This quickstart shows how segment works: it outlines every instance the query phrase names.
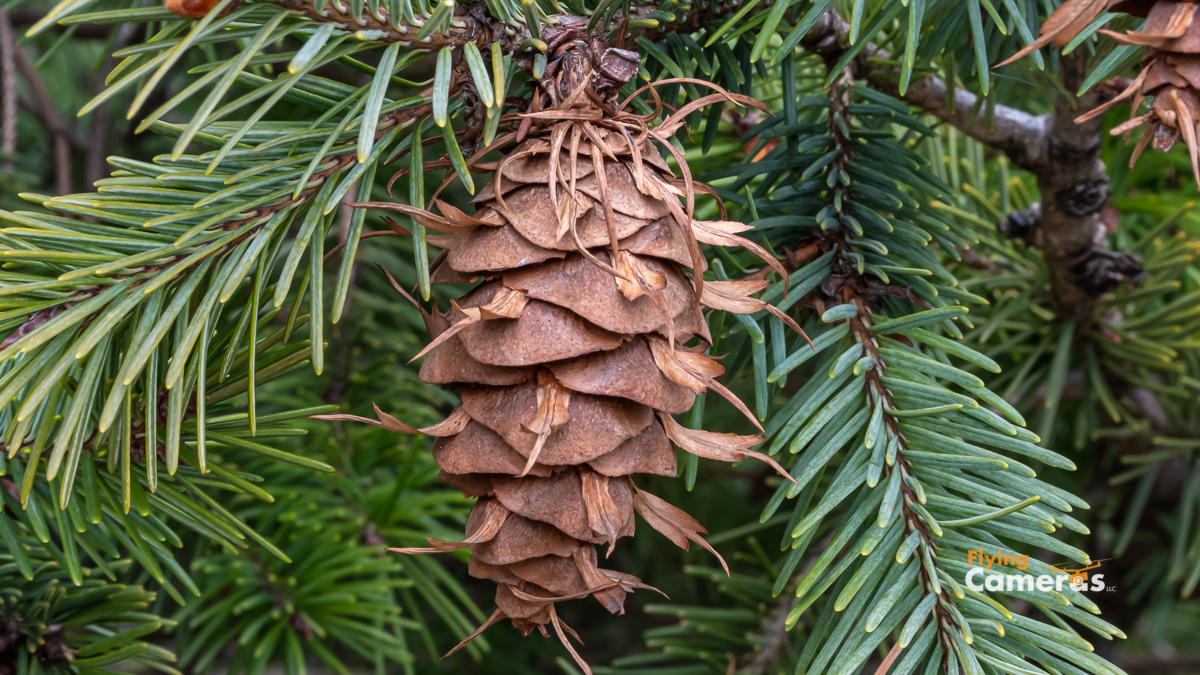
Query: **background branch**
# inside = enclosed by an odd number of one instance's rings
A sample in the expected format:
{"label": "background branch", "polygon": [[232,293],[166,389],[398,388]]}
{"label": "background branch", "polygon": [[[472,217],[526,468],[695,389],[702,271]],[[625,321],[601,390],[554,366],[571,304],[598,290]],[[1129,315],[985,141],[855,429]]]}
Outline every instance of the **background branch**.
{"label": "background branch", "polygon": [[[936,76],[926,76],[900,95],[895,80],[898,68],[873,69],[863,63],[870,84],[897,95],[976,140],[1004,153],[1014,164],[1034,174],[1042,197],[1039,245],[1048,267],[1055,299],[1062,315],[1081,320],[1091,315],[1099,284],[1089,282],[1086,263],[1092,256],[1109,252],[1104,230],[1097,214],[1108,204],[1108,175],[1100,157],[1102,117],[1077,125],[1074,118],[1104,102],[1111,93],[1107,87],[1095,87],[1079,97],[1061,95],[1056,98],[1053,114],[1033,115],[1020,110],[997,104],[991,119],[983,119],[979,97],[961,88],[954,92],[953,107],[947,105],[947,83]],[[1088,73],[1088,51],[1077,50],[1059,60],[1065,91],[1078,91]],[[831,9],[811,35],[816,41],[842,41],[849,33],[849,26]],[[859,60],[890,61],[890,53],[868,44]]]}
{"label": "background branch", "polygon": [[13,158],[16,148],[17,119],[16,121],[17,103],[15,57],[16,48],[8,7],[0,7],[0,153],[4,158],[0,167],[7,173],[11,173],[14,167]]}
{"label": "background branch", "polygon": [[[71,140],[74,135],[73,131],[64,124],[53,101],[50,97],[43,82],[32,64],[24,56],[20,50],[15,49],[13,56],[17,70],[30,88],[34,101],[37,117],[50,136],[56,164],[56,189],[58,194],[68,194],[72,191],[71,184]],[[77,141],[77,145],[83,144]]]}
{"label": "background branch", "polygon": [[[927,76],[910,87],[902,98],[974,139],[1004,153],[1018,167],[1036,173],[1043,169],[1047,160],[1046,141],[1050,120],[1048,115],[1033,115],[1011,107],[996,104],[993,118],[984,121],[978,96],[962,88],[955,90],[953,108],[947,106],[946,82],[934,76]],[[896,84],[876,73],[870,80],[874,86],[895,90]],[[886,53],[877,49],[876,54],[882,58]]]}
{"label": "background branch", "polygon": [[[312,0],[272,0],[281,6],[299,12],[317,21],[334,23],[344,30],[378,32],[369,39],[377,42],[390,43],[397,42],[412,49],[437,50],[447,46],[460,47],[471,41],[482,47],[493,41],[500,43],[506,52],[515,56],[531,56],[536,52],[527,45],[532,36],[524,24],[512,24],[497,20],[488,14],[483,4],[461,4],[456,7],[454,18],[448,30],[434,32],[419,40],[415,38],[425,24],[400,22],[395,27],[382,7],[379,18],[366,11],[356,18],[348,8],[344,9],[334,2],[318,10]],[[672,32],[690,34],[698,30],[711,19],[736,6],[737,2],[727,3],[714,1],[706,2],[704,7],[693,6],[687,10],[674,12],[675,20],[668,22],[653,21],[653,27],[632,28],[626,31],[626,44],[644,36],[657,41]],[[560,14],[551,16],[542,28],[546,42],[553,42],[554,36],[586,29],[590,17]],[[619,12],[614,14],[609,28],[613,29],[645,17],[658,9],[657,4],[640,2],[633,5],[626,16]]]}
{"label": "background branch", "polygon": [[[859,70],[872,86],[896,96],[949,124],[974,139],[1006,154],[1013,163],[1022,168],[1035,173],[1042,170],[1046,162],[1046,142],[1050,120],[1048,115],[1035,115],[1000,104],[995,105],[990,119],[980,115],[982,106],[977,95],[963,89],[956,89],[952,107],[947,105],[947,82],[931,74],[915,82],[902,94],[898,88],[899,68],[881,65],[892,60],[890,52],[868,43],[859,56]],[[845,53],[839,44],[849,39],[850,27],[834,9],[829,9],[803,41],[807,49],[824,55]]]}

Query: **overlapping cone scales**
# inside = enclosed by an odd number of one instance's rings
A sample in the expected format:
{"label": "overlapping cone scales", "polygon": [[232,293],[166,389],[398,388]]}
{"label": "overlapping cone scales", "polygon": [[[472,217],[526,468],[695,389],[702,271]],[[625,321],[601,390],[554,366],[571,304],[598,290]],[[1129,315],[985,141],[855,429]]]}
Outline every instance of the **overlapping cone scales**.
{"label": "overlapping cone scales", "polygon": [[[1081,116],[1077,121],[1084,122],[1123,102],[1131,102],[1133,112],[1130,120],[1112,129],[1113,135],[1126,134],[1140,127],[1144,128],[1132,154],[1131,168],[1149,143],[1159,150],[1168,150],[1180,137],[1188,148],[1195,177],[1200,181],[1200,87],[1200,3],[1192,0],[1068,0],[1044,23],[1040,39],[1005,62],[1010,62],[1053,40],[1056,47],[1063,46],[1077,35],[1105,10],[1127,13],[1147,19],[1141,31],[1122,32],[1099,30],[1122,45],[1146,46],[1138,76],[1118,96]],[[1141,104],[1148,98],[1152,98],[1148,112],[1139,115]]]}
{"label": "overlapping cone scales", "polygon": [[[724,369],[702,351],[710,340],[701,305],[744,313],[773,309],[750,295],[765,289],[766,282],[702,282],[704,262],[696,240],[766,253],[737,233],[747,228],[734,222],[692,222],[666,164],[649,143],[632,148],[627,134],[598,126],[587,131],[587,142],[560,143],[535,135],[509,152],[478,197],[474,216],[440,204],[440,215],[401,205],[389,206],[447,235],[437,241],[447,249],[433,269],[434,281],[478,284],[447,311],[425,316],[433,338],[422,354],[421,380],[459,389],[462,404],[448,421],[431,429],[438,434],[433,451],[444,481],[477,500],[461,542],[434,542],[428,548],[395,550],[420,553],[470,548],[470,574],[497,582],[497,611],[485,626],[506,617],[525,633],[550,627],[563,639],[566,630],[554,611],[555,601],[592,596],[609,612],[622,613],[627,592],[644,587],[636,577],[599,567],[595,545],[611,552],[621,539],[635,534],[635,512],[680,547],[703,542],[701,525],[674,506],[638,490],[631,477],[639,473],[673,477],[676,472],[675,446],[717,460],[768,459],[750,450],[761,438],[683,429],[670,417],[690,410],[696,395],[711,389],[745,407],[714,380]],[[377,410],[378,421],[339,414],[406,433],[417,431]],[[553,125],[548,137],[563,140],[560,125]]]}
{"label": "overlapping cone scales", "polygon": [[[446,481],[479,500],[468,526],[468,538],[481,520],[475,513],[502,508],[510,515],[488,540],[472,544],[471,575],[497,581],[497,609],[526,633],[551,622],[551,603],[531,599],[593,594],[608,611],[622,613],[625,594],[639,585],[636,579],[598,568],[594,545],[612,546],[634,532],[634,473],[674,476],[676,455],[658,414],[679,414],[691,408],[695,393],[665,376],[655,363],[648,340],[656,337],[680,345],[694,337],[709,337],[690,279],[689,234],[675,220],[661,193],[655,197],[639,190],[627,157],[605,160],[602,192],[589,152],[558,153],[559,184],[551,186],[551,144],[534,138],[513,150],[475,200],[481,226],[455,235],[433,279],[458,281],[478,276],[485,280],[447,315],[448,332],[467,324],[429,351],[420,371],[423,381],[462,387],[462,409],[471,420],[459,434],[436,440],[434,454]],[[634,266],[650,279],[648,291],[624,292],[613,275],[580,252],[580,245],[609,268]],[[467,313],[489,307],[503,293],[518,293],[526,299],[519,316],[473,320]],[[666,167],[655,152],[646,151],[645,179],[666,183]],[[560,213],[575,209],[566,233]],[[612,254],[612,232],[618,238],[617,259]],[[573,197],[566,185],[576,180]],[[601,199],[611,207],[611,222]]]}

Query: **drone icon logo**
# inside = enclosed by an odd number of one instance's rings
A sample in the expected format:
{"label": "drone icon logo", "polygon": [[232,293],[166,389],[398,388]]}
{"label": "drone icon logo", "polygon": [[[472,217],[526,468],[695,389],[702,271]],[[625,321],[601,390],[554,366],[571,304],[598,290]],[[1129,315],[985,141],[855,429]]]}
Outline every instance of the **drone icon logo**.
{"label": "drone icon logo", "polygon": [[1072,587],[1077,589],[1104,590],[1104,574],[1091,574],[1091,584],[1089,584],[1089,572],[1100,568],[1102,563],[1113,559],[1113,558],[1104,559],[1091,561],[1089,565],[1079,568],[1069,568],[1065,566],[1055,565],[1050,566],[1051,571],[1068,575],[1068,581]]}

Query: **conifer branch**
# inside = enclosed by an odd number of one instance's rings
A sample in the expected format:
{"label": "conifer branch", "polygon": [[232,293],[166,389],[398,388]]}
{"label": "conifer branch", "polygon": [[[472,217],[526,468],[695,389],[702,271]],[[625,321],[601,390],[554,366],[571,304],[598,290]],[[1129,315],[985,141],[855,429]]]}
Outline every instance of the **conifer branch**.
{"label": "conifer branch", "polygon": [[[360,39],[381,43],[396,43],[414,50],[437,50],[448,47],[461,48],[470,43],[483,47],[493,42],[500,43],[505,53],[515,56],[530,56],[553,42],[554,36],[570,34],[581,35],[588,33],[591,17],[560,14],[548,15],[536,34],[524,23],[504,21],[489,14],[482,3],[456,5],[453,17],[443,29],[429,31],[428,35],[417,37],[426,26],[426,19],[415,17],[413,22],[392,19],[382,6],[377,16],[364,9],[361,16],[355,17],[349,8],[336,3],[327,3],[319,10],[314,0],[271,0],[279,5],[322,23],[332,23],[343,30],[355,32]],[[653,2],[637,2],[631,6],[628,15],[616,11],[607,26],[593,27],[591,33],[597,35],[616,30],[624,30],[624,37],[631,42],[643,36],[662,40],[670,32],[692,33],[720,12],[736,8],[735,4],[722,2],[698,2],[685,11],[671,14],[669,19],[650,18],[660,12]]]}
{"label": "conifer branch", "polygon": [[[898,85],[899,67],[884,65],[894,59],[889,52],[873,44],[867,44],[858,58],[856,70],[875,87],[893,94],[961,131],[972,138],[1007,155],[1016,166],[1036,172],[1045,164],[1046,133],[1049,117],[1045,115],[1035,115],[1001,104],[994,105],[992,114],[986,120],[978,95],[961,88],[955,89],[952,105],[948,105],[947,82],[934,75],[926,75],[901,92]],[[806,48],[837,60],[845,51],[851,26],[831,7],[802,41]]]}
{"label": "conifer branch", "polygon": [[[913,486],[918,485],[911,473],[911,464],[906,456],[907,442],[892,412],[899,408],[881,377],[887,372],[887,361],[879,352],[877,339],[871,330],[871,319],[867,304],[855,288],[867,285],[869,281],[861,275],[845,279],[833,300],[855,308],[855,314],[846,319],[851,339],[862,347],[863,358],[869,358],[874,363],[865,372],[865,405],[867,410],[881,411],[887,442],[896,446],[888,460],[880,463],[881,475],[876,482],[868,478],[867,485],[880,491],[893,484],[899,483],[899,495],[883,497],[894,501],[904,528],[902,539],[917,537],[918,551],[912,553],[914,560],[926,562],[917,568],[918,582],[924,593],[936,597],[931,619],[938,635],[936,642],[943,646],[947,658],[965,630],[948,607],[951,602],[949,590],[936,577],[938,570],[938,555],[934,540],[941,532],[934,533],[924,515],[914,511],[914,504],[925,503],[924,493],[918,495]],[[835,120],[846,119],[851,101],[852,68],[830,90],[829,134],[839,152],[835,165],[844,173],[853,157],[853,141],[845,136],[842,125]],[[846,232],[841,229],[829,232],[823,246],[832,247],[838,256],[853,247],[846,241]],[[855,199],[848,186],[838,184],[830,191],[830,203],[845,203]],[[880,527],[885,526],[884,517],[880,514]]]}
{"label": "conifer branch", "polygon": [[[969,569],[967,552],[979,547],[1023,550],[1034,542],[1059,556],[1086,560],[1086,553],[1046,535],[1057,527],[1087,532],[1068,512],[1085,504],[1037,479],[1033,469],[1012,455],[1025,455],[1052,466],[1072,469],[1070,459],[1034,445],[1040,439],[1023,427],[1024,419],[976,376],[950,364],[950,355],[989,372],[999,371],[995,361],[956,346],[968,311],[957,304],[983,301],[959,288],[956,278],[925,247],[935,239],[950,251],[964,231],[918,207],[952,190],[920,169],[923,160],[898,141],[859,141],[888,127],[905,106],[871,88],[851,85],[865,64],[851,62],[829,93],[828,112],[805,116],[797,128],[824,128],[787,142],[800,148],[796,178],[780,182],[769,204],[758,203],[761,218],[787,215],[817,227],[791,237],[799,268],[794,273],[829,329],[790,355],[765,379],[774,383],[802,362],[817,358],[811,378],[766,427],[772,455],[786,447],[798,457],[791,470],[799,486],[782,486],[761,517],[769,519],[782,499],[796,499],[795,525],[782,545],[791,551],[774,588],[781,591],[821,522],[837,510],[844,515],[814,572],[800,576],[799,600],[787,619],[792,626],[825,593],[834,604],[821,610],[798,667],[800,671],[854,673],[901,623],[897,668],[904,673],[916,668],[974,672],[1000,654],[1053,665],[1059,656],[1026,646],[1022,629],[981,636],[978,625],[1000,620],[1044,628],[998,608],[992,594],[967,595],[958,582]],[[1093,672],[1109,672],[1107,664],[1074,651],[1092,648],[1079,641],[1058,652]],[[1119,630],[1072,610],[1070,615],[1104,635],[1119,635]],[[843,67],[835,44],[821,52],[828,67]],[[1098,612],[1086,598],[1069,592],[1071,603]],[[770,162],[782,151],[772,151],[757,161]],[[916,134],[930,133],[909,121]],[[743,171],[754,174],[753,161]]]}
{"label": "conifer branch", "polygon": [[[1049,115],[1034,115],[998,103],[985,121],[978,96],[964,89],[956,89],[953,105],[947,106],[946,83],[936,76],[928,74],[900,95],[903,99],[980,141],[1006,154],[1018,166],[1037,173],[1044,166]],[[392,22],[384,10],[378,18],[365,10],[359,19],[336,3],[330,3],[318,11],[312,0],[273,0],[282,6],[321,22],[332,22],[344,30],[358,32],[362,39],[385,43],[398,42],[407,47],[432,50],[474,43],[481,46],[494,41],[500,42],[508,54],[529,54],[531,34],[525,24],[506,24],[489,17],[480,5],[460,5],[449,28],[417,40],[424,23]],[[738,9],[739,3],[710,2],[673,16],[674,20],[662,25],[631,31],[629,38],[641,36],[660,38],[670,32],[692,32],[714,18]],[[831,7],[801,41],[805,46],[819,53],[841,53],[851,27]],[[884,91],[897,92],[898,68],[863,68],[870,82]],[[584,20],[570,15],[552,15],[543,27],[554,33],[584,29]],[[865,63],[891,60],[891,54],[871,43],[864,48],[860,60]],[[633,21],[655,10],[651,3],[638,3],[632,7],[628,20]],[[619,13],[609,27],[619,29],[626,21]]]}
{"label": "conifer branch", "polygon": [[[992,118],[984,120],[985,114],[978,96],[964,88],[955,88],[952,107],[947,105],[947,84],[940,78],[930,75],[916,82],[902,95],[902,99],[961,131],[968,136],[1004,154],[1018,167],[1035,172],[1041,171],[1045,163],[1046,137],[1049,120],[1048,115],[1034,115],[1012,107],[996,104]],[[893,90],[896,85],[891,75],[874,71],[868,76],[871,83],[885,91]],[[875,54],[879,59],[888,57],[883,50],[876,50]]]}
{"label": "conifer branch", "polygon": [[934,576],[937,565],[937,553],[934,541],[935,534],[920,514],[914,510],[914,503],[924,503],[924,496],[917,494],[912,487],[914,480],[911,474],[911,464],[906,457],[907,445],[896,419],[890,413],[898,408],[891,392],[883,383],[881,379],[887,368],[886,360],[880,355],[877,342],[870,329],[870,316],[861,298],[848,286],[843,288],[844,299],[858,308],[858,314],[848,320],[852,336],[875,361],[876,366],[867,372],[867,406],[872,409],[882,406],[885,412],[884,421],[890,436],[898,439],[894,463],[884,464],[881,484],[890,481],[895,473],[899,474],[901,496],[899,503],[906,536],[917,536],[920,556],[932,562],[932,568],[923,566],[918,569],[919,582],[926,592],[936,597],[933,619],[939,635],[939,641],[948,653],[956,638],[951,632],[952,626],[961,634],[963,630],[946,606],[951,602],[949,590]]}
{"label": "conifer branch", "polygon": [[480,45],[506,38],[505,33],[515,32],[502,22],[493,19],[482,9],[483,5],[460,5],[456,7],[455,15],[446,29],[431,31],[428,36],[416,37],[426,25],[424,21],[409,22],[391,19],[385,9],[380,8],[380,16],[376,16],[362,8],[362,14],[356,18],[351,12],[350,8],[337,2],[326,3],[318,10],[313,0],[273,0],[281,6],[300,13],[320,23],[332,23],[343,30],[359,33],[361,39],[383,43],[397,43],[406,48],[436,50],[446,47],[462,47],[469,43]]}
{"label": "conifer branch", "polygon": [[[955,88],[952,107],[948,102],[946,81],[929,74],[899,94],[905,101],[951,125],[976,140],[1005,154],[1015,165],[1036,175],[1040,193],[1047,196],[1041,207],[1039,227],[1044,234],[1038,243],[1046,258],[1057,305],[1064,316],[1076,319],[1090,318],[1096,298],[1108,287],[1089,274],[1089,260],[1108,252],[1105,235],[1097,215],[1108,202],[1108,175],[1099,157],[1102,116],[1077,125],[1075,118],[1083,111],[1093,109],[1113,96],[1113,92],[1105,86],[1094,87],[1079,97],[1063,94],[1056,96],[1053,114],[1035,115],[997,103],[986,120],[979,96],[961,88]],[[870,83],[883,91],[897,91],[898,68],[873,68],[871,61],[890,61],[889,52],[869,44],[860,58],[862,71]],[[836,53],[836,44],[849,34],[849,25],[831,8],[806,40],[809,44],[826,45]],[[1088,74],[1089,52],[1078,49],[1060,60],[1065,91],[1078,91]]]}

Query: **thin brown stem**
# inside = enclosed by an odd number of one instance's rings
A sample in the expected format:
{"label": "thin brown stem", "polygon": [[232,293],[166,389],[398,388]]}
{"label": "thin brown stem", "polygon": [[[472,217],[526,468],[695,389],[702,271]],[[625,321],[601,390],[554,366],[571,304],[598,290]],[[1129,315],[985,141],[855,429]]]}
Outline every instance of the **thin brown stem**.
{"label": "thin brown stem", "polygon": [[39,74],[20,50],[16,49],[13,53],[13,59],[17,70],[31,91],[39,120],[49,135],[55,159],[56,175],[55,185],[59,195],[71,194],[71,159],[73,130],[64,123]]}
{"label": "thin brown stem", "polygon": [[[906,535],[918,535],[920,553],[913,553],[913,557],[927,553],[930,561],[936,561],[937,553],[932,534],[912,505],[920,502],[920,497],[909,484],[910,464],[904,457],[904,437],[895,419],[885,412],[884,419],[890,435],[899,439],[900,446],[897,450],[894,465],[883,464],[884,474],[889,477],[896,472],[900,472],[900,507]],[[870,311],[848,284],[843,289],[843,299],[856,305],[859,309],[859,314],[849,320],[852,335],[863,345],[865,353],[875,358],[875,366],[866,373],[868,393],[867,402],[869,408],[881,403],[885,410],[896,409],[891,392],[882,382],[882,374],[885,366],[883,357],[879,354],[877,340],[870,328]],[[957,625],[953,615],[946,607],[951,602],[949,592],[920,561],[913,559],[911,564],[919,565],[918,575],[925,591],[937,595],[932,620],[937,622],[939,638],[948,653],[954,641],[954,636],[948,633],[949,627]]]}
{"label": "thin brown stem", "polygon": [[16,46],[7,6],[0,8],[0,153],[4,158],[0,168],[7,173],[11,173],[14,168],[13,156],[16,152],[17,116],[16,67],[15,55]]}
{"label": "thin brown stem", "polygon": [[348,7],[336,2],[328,3],[319,10],[311,0],[274,0],[281,6],[301,13],[317,21],[334,24],[346,31],[379,31],[370,38],[378,42],[399,43],[405,46],[435,50],[448,46],[462,47],[469,42],[480,44],[504,37],[504,24],[488,17],[486,13],[469,6],[460,5],[449,29],[445,32],[436,31],[424,38],[416,39],[423,26],[423,22],[414,23],[400,22],[392,24],[385,9],[379,8],[382,19],[364,10],[360,16],[354,16]]}

